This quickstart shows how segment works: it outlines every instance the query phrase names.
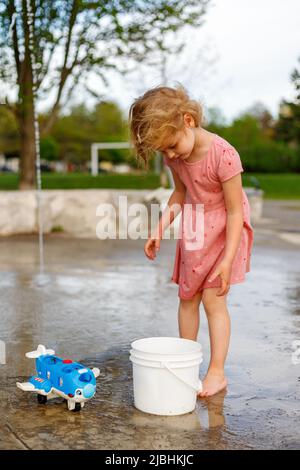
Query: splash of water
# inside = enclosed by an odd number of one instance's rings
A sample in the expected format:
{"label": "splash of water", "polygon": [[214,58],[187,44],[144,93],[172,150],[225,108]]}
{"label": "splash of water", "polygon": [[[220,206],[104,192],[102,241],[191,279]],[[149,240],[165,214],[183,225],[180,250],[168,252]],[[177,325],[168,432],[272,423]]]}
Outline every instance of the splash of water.
{"label": "splash of water", "polygon": [[38,220],[39,242],[39,266],[40,276],[37,282],[43,283],[44,265],[44,255],[43,232],[43,224],[42,201],[42,188],[41,173],[40,150],[40,135],[37,110],[36,106],[37,88],[37,79],[36,70],[37,70],[34,53],[34,27],[33,14],[30,0],[26,0],[27,12],[27,22],[29,30],[29,49],[32,68],[33,80],[33,85],[32,89],[33,93],[34,127],[35,133],[36,165],[36,172],[37,186],[36,195],[38,211]]}
{"label": "splash of water", "polygon": [[17,18],[17,14],[15,11],[12,16],[12,18],[9,28],[7,36],[7,39],[12,38],[13,30],[13,28],[15,24]]}

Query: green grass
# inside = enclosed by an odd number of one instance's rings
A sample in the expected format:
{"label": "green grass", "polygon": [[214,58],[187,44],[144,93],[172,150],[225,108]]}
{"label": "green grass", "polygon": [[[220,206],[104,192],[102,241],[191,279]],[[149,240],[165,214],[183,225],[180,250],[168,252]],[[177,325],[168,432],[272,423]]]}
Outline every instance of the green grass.
{"label": "green grass", "polygon": [[[68,174],[48,173],[43,173],[42,178],[42,185],[43,189],[108,189],[154,189],[160,186],[159,176],[149,172],[150,173],[132,174],[118,174],[114,173],[102,174],[94,177],[86,173],[72,173]],[[255,176],[258,180],[264,192],[264,197],[271,199],[300,199],[300,174],[294,173],[268,174],[260,173],[247,173],[242,175],[243,187],[254,186],[250,176]],[[14,174],[0,173],[0,190],[14,190],[18,189],[18,175]]]}
{"label": "green grass", "polygon": [[275,173],[271,174],[257,173],[246,173],[242,178],[244,187],[253,186],[253,184],[251,181],[251,176],[255,176],[258,180],[261,188],[264,192],[264,198],[271,199],[300,199],[300,173]]}
{"label": "green grass", "polygon": [[[100,174],[94,177],[86,173],[69,173],[65,174],[55,173],[42,173],[42,185],[43,189],[155,189],[160,185],[159,180],[159,176],[153,173],[131,174],[118,174],[114,173]],[[18,189],[18,175],[14,174],[0,173],[0,190],[14,190]]]}

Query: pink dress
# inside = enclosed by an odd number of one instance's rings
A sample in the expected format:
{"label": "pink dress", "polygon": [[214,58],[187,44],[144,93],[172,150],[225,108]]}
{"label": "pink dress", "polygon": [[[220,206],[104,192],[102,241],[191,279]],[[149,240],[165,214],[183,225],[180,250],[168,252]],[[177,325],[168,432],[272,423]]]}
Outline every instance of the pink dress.
{"label": "pink dress", "polygon": [[[235,148],[223,138],[214,133],[214,138],[210,148],[204,157],[200,161],[190,163],[180,159],[172,159],[164,157],[165,164],[174,170],[187,188],[182,212],[177,216],[181,218],[179,237],[177,241],[174,268],[171,280],[179,285],[178,296],[183,299],[191,299],[198,292],[205,288],[221,286],[221,280],[218,275],[211,283],[207,281],[223,257],[226,240],[226,209],[222,187],[223,182],[244,171],[239,154]],[[243,227],[241,239],[232,266],[230,284],[242,283],[245,279],[245,273],[250,272],[250,259],[254,236],[250,220],[250,204],[243,188]],[[202,221],[202,226],[196,224]]]}

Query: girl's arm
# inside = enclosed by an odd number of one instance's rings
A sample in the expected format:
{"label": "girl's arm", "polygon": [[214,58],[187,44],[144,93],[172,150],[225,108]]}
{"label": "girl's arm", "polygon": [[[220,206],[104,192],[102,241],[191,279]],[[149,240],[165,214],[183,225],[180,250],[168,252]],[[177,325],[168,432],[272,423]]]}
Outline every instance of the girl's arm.
{"label": "girl's arm", "polygon": [[221,296],[227,294],[230,288],[230,282],[232,263],[239,245],[243,224],[243,208],[242,187],[241,174],[237,174],[231,178],[223,182],[222,182],[225,204],[227,212],[226,231],[226,242],[224,256],[209,278],[209,282],[213,280],[219,275],[221,279],[221,286],[216,295]]}
{"label": "girl's arm", "polygon": [[180,179],[177,173],[171,168],[172,173],[175,186],[175,188],[171,195],[157,225],[151,234],[147,242],[146,242],[144,250],[146,255],[149,259],[155,259],[156,253],[160,247],[160,240],[162,239],[164,232],[169,226],[180,212],[181,212],[185,197],[186,191],[186,187]]}
{"label": "girl's arm", "polygon": [[226,236],[226,241],[224,257],[223,259],[231,264],[235,257],[240,241],[243,225],[243,206],[242,183],[241,173],[240,173],[235,176],[222,183],[223,190],[226,209],[227,211]]}
{"label": "girl's arm", "polygon": [[173,179],[175,184],[175,188],[168,201],[165,209],[162,214],[158,224],[153,233],[155,237],[159,236],[160,239],[162,239],[164,232],[169,226],[180,212],[181,212],[185,197],[186,189],[185,185],[180,179],[177,173],[171,168]]}

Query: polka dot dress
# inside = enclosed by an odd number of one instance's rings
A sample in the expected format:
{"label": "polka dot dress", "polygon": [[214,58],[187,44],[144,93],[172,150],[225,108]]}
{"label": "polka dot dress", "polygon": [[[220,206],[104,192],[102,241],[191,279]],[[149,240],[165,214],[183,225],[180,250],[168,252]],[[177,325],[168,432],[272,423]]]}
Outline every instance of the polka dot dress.
{"label": "polka dot dress", "polygon": [[[223,182],[244,171],[239,154],[233,146],[215,133],[214,138],[210,148],[203,158],[196,162],[187,162],[183,160],[164,157],[164,162],[176,172],[187,188],[184,205],[180,215],[181,219],[179,237],[177,241],[173,274],[171,280],[179,285],[178,296],[183,299],[191,299],[197,293],[208,287],[221,287],[221,280],[219,276],[209,283],[208,279],[224,256],[224,251],[226,240],[226,208],[222,186]],[[243,229],[239,245],[232,266],[230,284],[242,283],[245,279],[245,273],[250,272],[250,260],[254,237],[254,233],[250,221],[250,205],[244,189],[242,189],[243,201]]]}

